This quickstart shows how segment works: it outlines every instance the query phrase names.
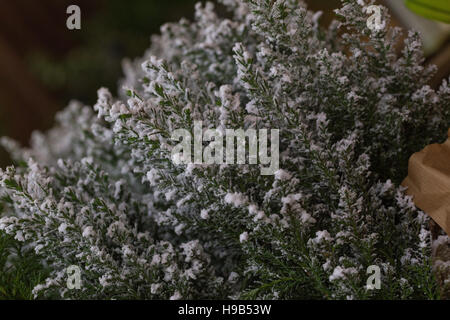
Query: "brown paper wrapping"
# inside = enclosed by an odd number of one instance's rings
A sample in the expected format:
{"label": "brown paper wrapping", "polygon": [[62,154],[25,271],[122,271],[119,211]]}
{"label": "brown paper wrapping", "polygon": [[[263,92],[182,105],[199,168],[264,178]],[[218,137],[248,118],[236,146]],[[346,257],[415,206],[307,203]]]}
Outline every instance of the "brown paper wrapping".
{"label": "brown paper wrapping", "polygon": [[407,194],[412,195],[415,205],[425,212],[450,236],[450,128],[448,132],[449,139],[444,144],[435,144],[429,145],[419,152],[412,155],[409,161],[408,176],[402,183],[403,186],[408,187]]}

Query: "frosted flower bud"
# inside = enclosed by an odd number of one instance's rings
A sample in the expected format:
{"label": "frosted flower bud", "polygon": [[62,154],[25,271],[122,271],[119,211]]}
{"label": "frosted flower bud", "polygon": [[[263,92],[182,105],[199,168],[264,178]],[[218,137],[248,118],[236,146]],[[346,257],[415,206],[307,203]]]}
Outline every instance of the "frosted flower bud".
{"label": "frosted flower bud", "polygon": [[244,232],[240,234],[239,239],[241,243],[247,242],[248,240],[248,236],[249,238],[248,232]]}

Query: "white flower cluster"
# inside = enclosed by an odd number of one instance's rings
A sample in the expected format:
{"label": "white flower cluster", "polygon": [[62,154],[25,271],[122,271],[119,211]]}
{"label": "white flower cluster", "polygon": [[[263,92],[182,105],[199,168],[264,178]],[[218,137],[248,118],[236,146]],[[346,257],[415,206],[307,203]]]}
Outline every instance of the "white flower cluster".
{"label": "white flower cluster", "polygon": [[[325,29],[318,25],[320,14],[309,11],[299,0],[223,0],[223,4],[233,12],[233,19],[217,16],[211,3],[196,6],[196,22],[182,21],[164,25],[144,57],[134,62],[125,62],[124,89],[116,99],[106,88],[98,90],[98,101],[93,109],[74,102],[57,117],[58,125],[47,134],[34,134],[30,149],[20,149],[12,140],[2,140],[19,165],[0,171],[0,194],[5,211],[0,221],[0,230],[35,248],[36,253],[51,270],[50,277],[34,289],[35,296],[73,298],[160,298],[169,299],[192,298],[424,298],[435,290],[430,265],[430,239],[425,214],[417,210],[398,185],[406,174],[408,157],[426,144],[444,138],[450,122],[450,87],[446,81],[437,92],[426,84],[434,69],[424,67],[418,35],[411,32],[405,41],[403,52],[397,53],[399,30],[386,28],[373,33],[366,25],[367,16],[359,0],[345,0],[337,14],[340,19]],[[192,130],[194,121],[202,121],[205,128],[280,129],[280,169],[272,176],[261,176],[259,165],[184,165],[170,162],[171,131],[181,128]],[[66,287],[65,269],[76,264],[82,271],[82,289],[73,291]],[[368,290],[366,269],[373,264],[381,267],[382,285],[380,290]]]}

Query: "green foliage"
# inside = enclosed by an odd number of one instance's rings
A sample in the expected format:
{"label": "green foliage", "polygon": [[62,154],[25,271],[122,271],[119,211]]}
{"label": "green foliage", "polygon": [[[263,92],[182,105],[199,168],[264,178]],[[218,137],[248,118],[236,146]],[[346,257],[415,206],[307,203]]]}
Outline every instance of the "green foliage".
{"label": "green foliage", "polygon": [[450,1],[446,0],[406,0],[406,4],[409,9],[416,13],[429,19],[435,20],[447,23],[450,23]]}
{"label": "green foliage", "polygon": [[10,236],[0,231],[0,300],[19,299],[32,299],[32,289],[46,277],[47,273],[38,258],[31,249],[24,248],[21,243],[15,240]]}

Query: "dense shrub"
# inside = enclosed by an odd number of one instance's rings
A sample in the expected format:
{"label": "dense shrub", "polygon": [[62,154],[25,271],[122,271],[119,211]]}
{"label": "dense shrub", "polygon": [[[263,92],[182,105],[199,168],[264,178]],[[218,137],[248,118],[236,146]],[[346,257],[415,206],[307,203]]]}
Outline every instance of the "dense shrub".
{"label": "dense shrub", "polygon": [[[93,109],[74,102],[58,116],[56,127],[46,134],[35,133],[30,149],[21,149],[11,140],[3,140],[18,164],[0,172],[5,217],[0,220],[0,229],[34,250],[50,270],[50,276],[33,290],[37,297],[88,298],[294,298],[345,299],[434,298],[438,296],[430,265],[430,240],[426,215],[418,210],[399,184],[406,174],[408,157],[428,143],[444,140],[450,121],[450,88],[447,81],[436,91],[426,85],[434,68],[425,68],[418,34],[410,32],[399,55],[395,52],[401,30],[387,27],[389,16],[383,8],[383,29],[372,31],[367,25],[366,5],[363,1],[345,0],[334,21],[327,30],[319,26],[320,13],[309,12],[298,0],[222,0],[233,13],[233,19],[217,17],[211,4],[197,5],[196,22],[183,21],[164,25],[143,58],[125,67],[124,91],[115,99],[107,89],[99,89],[97,103]],[[173,130],[180,128],[192,129],[194,121],[202,121],[205,128],[280,129],[280,169],[272,176],[260,175],[260,165],[235,165],[175,164],[170,159],[175,142],[170,138]],[[73,264],[82,269],[81,290],[68,290],[66,269]],[[367,289],[367,268],[372,265],[380,266],[382,281],[380,290]]]}

